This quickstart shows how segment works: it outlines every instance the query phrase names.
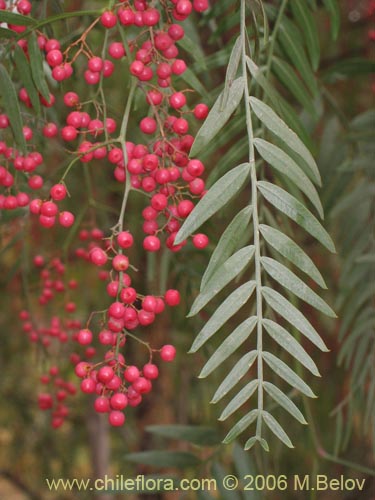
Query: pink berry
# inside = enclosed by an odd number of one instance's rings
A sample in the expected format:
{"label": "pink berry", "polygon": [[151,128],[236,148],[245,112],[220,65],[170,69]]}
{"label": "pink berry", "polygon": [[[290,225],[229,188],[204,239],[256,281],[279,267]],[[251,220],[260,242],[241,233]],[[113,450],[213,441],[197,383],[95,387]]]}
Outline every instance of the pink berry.
{"label": "pink berry", "polygon": [[152,134],[156,132],[157,126],[155,119],[151,117],[146,117],[141,120],[140,124],[140,128],[143,133],[148,134]]}
{"label": "pink berry", "polygon": [[67,193],[67,192],[66,188],[64,184],[55,184],[50,190],[50,195],[52,199],[56,201],[60,201],[64,199],[66,197]]}
{"label": "pink berry", "polygon": [[193,244],[196,248],[201,249],[205,248],[209,243],[209,241],[208,237],[204,234],[203,234],[200,233],[193,236]]}
{"label": "pink berry", "polygon": [[127,396],[123,393],[116,393],[111,397],[110,401],[111,407],[115,410],[123,410],[128,404],[128,400]]}
{"label": "pink berry", "polygon": [[95,399],[94,406],[95,410],[99,413],[105,413],[110,411],[110,404],[108,398],[103,396],[101,396]]}
{"label": "pink berry", "polygon": [[71,212],[67,211],[64,211],[59,214],[59,222],[61,226],[66,227],[71,227],[74,223],[75,218],[74,216]]}
{"label": "pink berry", "polygon": [[176,354],[176,350],[174,346],[172,345],[164,345],[161,349],[160,351],[160,355],[163,361],[170,362],[174,360]]}
{"label": "pink berry", "polygon": [[112,266],[115,270],[120,272],[125,271],[128,269],[129,265],[129,259],[125,255],[119,254],[113,258],[112,262]]}
{"label": "pink berry", "polygon": [[179,109],[186,105],[186,99],[185,95],[181,92],[177,92],[173,94],[172,94],[169,99],[169,102],[172,108],[177,109]]}
{"label": "pink berry", "polygon": [[147,251],[151,252],[155,252],[159,250],[161,245],[160,242],[160,241],[156,236],[152,236],[150,235],[145,238],[143,242],[143,248]]}
{"label": "pink berry", "polygon": [[113,12],[109,11],[104,11],[100,18],[100,20],[101,24],[106,28],[111,28],[115,26],[117,22],[117,18],[115,14]]}
{"label": "pink berry", "polygon": [[77,339],[78,343],[82,345],[87,345],[91,343],[93,338],[93,336],[92,332],[88,329],[83,329],[78,332]]}
{"label": "pink berry", "polygon": [[178,290],[170,289],[166,291],[165,294],[164,299],[165,297],[165,302],[170,306],[177,306],[180,302],[180,292],[179,294]]}
{"label": "pink berry", "polygon": [[206,118],[208,114],[209,110],[208,106],[202,103],[198,104],[197,104],[194,109],[194,115],[197,119],[202,120]]}
{"label": "pink berry", "polygon": [[158,367],[154,364],[150,363],[146,364],[145,364],[143,368],[143,374],[145,378],[150,379],[155,379],[158,377],[159,373]]}
{"label": "pink berry", "polygon": [[106,384],[112,380],[115,374],[114,373],[112,368],[108,366],[104,366],[100,368],[97,374],[97,379],[98,381],[104,383],[102,384]]}
{"label": "pink berry", "polygon": [[110,411],[108,418],[110,425],[115,426],[121,426],[124,424],[125,420],[125,416],[121,411],[113,410],[114,411]]}
{"label": "pink berry", "polygon": [[126,231],[121,231],[117,236],[117,242],[121,248],[125,249],[129,248],[133,245],[134,241],[134,239],[130,232]]}
{"label": "pink berry", "polygon": [[126,381],[131,383],[138,379],[140,375],[140,373],[137,367],[135,366],[129,366],[125,369],[124,374],[124,378]]}
{"label": "pink berry", "polygon": [[98,266],[102,266],[106,264],[108,257],[106,253],[100,248],[98,247],[94,247],[90,252],[90,259],[92,263]]}

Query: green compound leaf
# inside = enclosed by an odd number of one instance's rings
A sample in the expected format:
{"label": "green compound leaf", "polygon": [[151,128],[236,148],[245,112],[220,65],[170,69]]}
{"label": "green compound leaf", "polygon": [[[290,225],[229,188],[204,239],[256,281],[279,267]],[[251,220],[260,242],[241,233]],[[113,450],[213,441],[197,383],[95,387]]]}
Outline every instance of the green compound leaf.
{"label": "green compound leaf", "polygon": [[243,96],[244,84],[244,78],[240,77],[233,81],[233,82],[229,89],[225,107],[223,105],[223,91],[219,96],[216,101],[203,124],[199,130],[191,149],[190,153],[191,157],[197,156],[217,134],[223,127],[238,106]]}
{"label": "green compound leaf", "polygon": [[258,352],[256,349],[245,354],[237,363],[232,369],[223,381],[217,390],[212,399],[211,403],[215,404],[223,398],[241,379],[250,369],[255,360],[258,356]]}
{"label": "green compound leaf", "polygon": [[249,281],[238,288],[230,294],[218,308],[199,333],[196,338],[189,352],[191,353],[195,352],[221,328],[228,320],[230,318],[249,300],[255,288],[255,281]]}
{"label": "green compound leaf", "polygon": [[236,215],[223,233],[212,255],[202,278],[200,290],[204,289],[206,285],[213,275],[238,247],[243,238],[243,234],[246,230],[251,219],[252,211],[252,206],[247,206]]}
{"label": "green compound leaf", "polygon": [[31,70],[34,82],[36,87],[43,97],[49,102],[50,96],[50,92],[47,83],[43,64],[43,60],[41,52],[38,44],[37,39],[36,33],[32,33],[30,37],[28,42],[28,46],[30,61]]}
{"label": "green compound leaf", "polygon": [[266,242],[311,278],[324,289],[327,289],[325,282],[318,269],[310,258],[295,242],[283,233],[276,229],[260,223],[259,227],[260,231]]}
{"label": "green compound leaf", "polygon": [[274,206],[302,227],[319,241],[331,252],[335,252],[335,246],[330,236],[316,218],[301,202],[281,188],[273,184],[266,181],[258,181],[257,186],[260,191],[268,202]]}
{"label": "green compound leaf", "polygon": [[307,424],[307,423],[303,415],[298,408],[290,398],[281,391],[278,387],[271,383],[265,381],[262,385],[267,393],[282,407],[294,417],[298,421],[302,424]]}
{"label": "green compound leaf", "polygon": [[252,316],[240,324],[222,343],[206,363],[199,374],[199,378],[205,378],[211,373],[245,342],[253,331],[257,321],[257,316]]}
{"label": "green compound leaf", "polygon": [[248,178],[250,173],[250,163],[244,163],[234,168],[228,172],[213,185],[205,195],[198,203],[189,215],[178,232],[175,239],[175,244],[181,243],[213,215],[224,206],[238,193]]}
{"label": "green compound leaf", "polygon": [[337,316],[332,309],[310,288],[298,277],[284,265],[269,257],[263,256],[261,260],[262,265],[265,270],[274,280],[293,293],[298,297],[308,303],[328,316],[334,318]]}
{"label": "green compound leaf", "polygon": [[294,447],[290,439],[284,430],[281,426],[272,415],[268,412],[263,410],[262,413],[262,417],[264,421],[269,428],[284,444],[290,448],[294,448]]}
{"label": "green compound leaf", "polygon": [[251,108],[255,114],[264,125],[282,141],[292,150],[306,162],[310,169],[310,176],[316,184],[321,185],[321,179],[319,171],[315,161],[310,152],[299,138],[270,107],[255,97],[250,97]]}
{"label": "green compound leaf", "polygon": [[301,312],[280,294],[276,291],[268,287],[262,287],[262,294],[269,306],[277,313],[281,316],[304,335],[315,345],[324,352],[328,352],[328,349],[323,341],[317,332]]}
{"label": "green compound leaf", "polygon": [[286,330],[282,326],[275,322],[271,320],[267,319],[263,319],[262,323],[269,335],[281,346],[304,366],[312,373],[316,376],[320,376],[319,372],[316,365],[312,359],[305,350],[295,338]]}
{"label": "green compound leaf", "polygon": [[193,316],[199,312],[203,307],[233,279],[243,271],[250,262],[254,254],[254,245],[250,245],[241,249],[234,254],[215,272],[202,291],[196,298],[187,317]]}
{"label": "green compound leaf", "polygon": [[271,143],[259,138],[254,139],[254,144],[258,152],[266,162],[270,164],[273,168],[293,181],[296,186],[304,193],[315,207],[321,218],[323,218],[323,210],[319,196],[313,184],[303,171],[292,158],[281,149]]}
{"label": "green compound leaf", "polygon": [[23,125],[20,108],[16,92],[12,81],[5,67],[0,63],[0,94],[2,98],[2,104],[8,116],[15,141],[20,149],[25,152],[27,148],[23,133]]}
{"label": "green compound leaf", "polygon": [[219,418],[220,421],[224,421],[226,419],[241,407],[254,393],[258,387],[259,383],[258,379],[254,379],[245,386],[241,390],[230,402],[225,408],[221,414]]}
{"label": "green compound leaf", "polygon": [[320,45],[317,27],[311,11],[305,2],[291,2],[291,8],[296,22],[301,28],[305,41],[306,46],[310,59],[313,70],[317,71],[320,59]]}
{"label": "green compound leaf", "polygon": [[191,453],[185,452],[154,450],[156,451],[148,451],[125,454],[125,461],[158,467],[171,467],[178,468],[193,467],[198,465],[200,461],[196,456]]}
{"label": "green compound leaf", "polygon": [[247,414],[239,421],[237,423],[229,432],[223,441],[224,444],[228,444],[235,440],[239,435],[255,421],[259,413],[259,409],[254,409]]}
{"label": "green compound leaf", "polygon": [[303,381],[301,377],[294,372],[289,366],[270,352],[264,351],[262,353],[262,357],[266,363],[276,374],[282,378],[293,387],[297,389],[302,393],[309,397],[315,398],[316,397],[309,386]]}

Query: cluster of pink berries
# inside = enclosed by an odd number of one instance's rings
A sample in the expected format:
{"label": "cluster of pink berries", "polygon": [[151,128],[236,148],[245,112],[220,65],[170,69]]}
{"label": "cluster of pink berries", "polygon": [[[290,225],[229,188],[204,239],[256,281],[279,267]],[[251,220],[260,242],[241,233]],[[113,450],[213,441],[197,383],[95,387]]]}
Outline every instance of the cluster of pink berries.
{"label": "cluster of pink berries", "polygon": [[77,390],[73,383],[69,381],[65,381],[62,377],[59,377],[59,370],[57,366],[52,366],[49,370],[48,374],[43,374],[40,378],[41,383],[47,387],[48,387],[48,392],[41,392],[38,396],[38,406],[42,411],[51,410],[52,419],[51,422],[52,427],[56,429],[60,427],[64,422],[65,418],[69,416],[69,409],[64,402],[69,396],[76,394]]}
{"label": "cluster of pink berries", "polygon": [[[8,146],[6,140],[0,140],[0,186],[4,189],[0,194],[0,209],[9,210],[26,207],[30,202],[30,196],[28,192],[20,189],[17,180],[17,172],[21,172],[28,180],[28,189],[35,190],[40,189],[43,184],[42,178],[38,175],[33,174],[36,168],[43,163],[43,158],[40,152],[33,151],[24,155],[14,147]],[[0,132],[7,136],[9,131],[10,126],[9,117],[5,114],[0,114]],[[26,141],[30,141],[33,137],[33,133],[30,127],[24,126],[23,131],[24,137]]]}
{"label": "cluster of pink berries", "polygon": [[[83,163],[101,160],[113,166],[115,179],[145,193],[149,200],[142,212],[144,233],[143,248],[150,252],[159,251],[163,240],[167,248],[175,252],[187,243],[174,244],[175,237],[184,220],[192,211],[196,203],[205,193],[205,183],[202,178],[205,168],[201,160],[188,156],[195,138],[189,133],[190,119],[204,120],[209,108],[202,102],[189,111],[187,99],[190,89],[178,90],[174,81],[187,70],[187,64],[179,55],[178,42],[184,38],[184,29],[178,22],[185,20],[193,11],[202,12],[208,8],[208,0],[171,0],[160,2],[159,10],[148,0],[125,0],[103,13],[65,51],[58,40],[38,33],[38,46],[57,83],[69,79],[73,71],[90,85],[101,84],[102,79],[110,76],[122,59],[128,59],[126,65],[138,82],[138,91],[142,91],[150,111],[138,124],[144,139],[141,143],[127,141],[124,145],[115,135],[118,126],[101,101],[81,99],[75,91],[66,91],[62,97],[67,110],[63,126],[48,119],[41,123],[42,136],[49,139],[60,139],[66,143],[72,143],[72,154]],[[72,319],[64,320],[55,314],[45,328],[34,326],[37,319],[24,310],[21,314],[23,329],[33,342],[40,342],[48,349],[54,339],[67,344],[71,341],[84,352],[70,354],[70,359],[81,382],[81,392],[96,394],[95,409],[101,413],[107,413],[110,424],[118,427],[126,421],[123,411],[126,407],[140,405],[143,395],[151,391],[153,382],[158,376],[158,369],[152,358],[157,352],[163,361],[173,361],[176,351],[169,343],[156,350],[148,342],[140,341],[148,352],[148,362],[143,366],[131,365],[120,351],[129,339],[140,340],[133,332],[138,327],[149,327],[167,306],[176,306],[181,302],[178,290],[169,289],[162,296],[138,293],[128,272],[132,267],[128,255],[134,244],[133,234],[122,229],[124,221],[120,221],[107,239],[99,228],[79,230],[80,245],[75,251],[75,256],[97,266],[99,279],[107,282],[106,289],[110,303],[104,311],[92,314],[85,328],[80,321]],[[50,187],[48,196],[27,200],[30,212],[38,216],[41,226],[49,228],[58,224],[69,228],[74,222],[74,214],[59,207],[68,195],[64,174],[60,181]],[[58,258],[46,264],[41,256],[35,256],[34,263],[40,270],[42,288],[38,300],[42,307],[76,288],[76,281],[64,281],[65,266]],[[0,184],[5,186],[10,173],[9,165],[13,162],[14,168],[26,172],[30,189],[42,189],[44,181],[40,175],[29,175],[34,169],[29,162],[37,153],[33,152],[22,158],[11,151],[6,153],[8,161],[3,175],[0,167]],[[54,427],[58,427],[67,411],[62,404],[62,391],[70,391],[56,378],[57,394],[44,393],[39,396],[39,407],[52,410]],[[107,30],[106,43],[99,56],[90,51],[88,34],[101,25]],[[205,248],[209,242],[206,235],[199,233],[192,236],[192,244],[199,249]],[[19,100],[32,110],[32,102],[25,88],[20,88]],[[73,314],[76,310],[76,303],[68,298],[63,305],[64,313]],[[101,314],[98,334],[94,333],[91,319],[94,314]],[[47,101],[40,95],[41,102],[46,108],[54,105],[57,92]],[[91,361],[102,345],[106,349],[100,362]],[[17,42],[28,58],[28,40],[22,39]],[[119,31],[132,26],[127,42]],[[26,142],[32,139],[31,130],[24,128]],[[87,66],[81,64],[82,56],[86,57]],[[46,375],[42,383],[50,383]]]}
{"label": "cluster of pink berries", "polygon": [[[106,354],[102,363],[94,365],[86,362],[80,362],[76,365],[75,370],[76,375],[82,379],[81,384],[81,388],[82,392],[90,394],[96,394],[97,396],[94,402],[94,408],[99,413],[107,413],[109,423],[113,426],[120,426],[124,424],[125,420],[125,415],[123,411],[127,406],[134,407],[138,406],[142,401],[142,395],[149,393],[152,389],[152,381],[158,378],[159,372],[157,365],[150,361],[140,368],[134,365],[130,365],[126,364],[125,359],[121,353],[116,354],[115,349],[111,349]],[[171,345],[164,345],[159,351],[162,360],[168,362],[173,361],[175,354],[175,348]],[[151,357],[153,351],[150,350]]]}

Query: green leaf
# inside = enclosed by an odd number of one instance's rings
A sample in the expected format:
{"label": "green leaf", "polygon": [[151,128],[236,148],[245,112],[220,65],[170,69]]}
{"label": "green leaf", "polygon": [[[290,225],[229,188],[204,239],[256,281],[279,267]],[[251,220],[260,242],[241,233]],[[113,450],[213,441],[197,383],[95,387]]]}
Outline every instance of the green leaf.
{"label": "green leaf", "polygon": [[43,65],[43,60],[39,46],[37,41],[37,37],[35,31],[30,37],[28,42],[28,46],[30,61],[30,63],[33,79],[36,87],[43,97],[49,102],[50,96],[50,92],[48,86],[46,82],[45,73]]}
{"label": "green leaf", "polygon": [[351,78],[363,75],[372,75],[375,71],[375,61],[363,58],[358,57],[356,58],[348,58],[338,62],[332,65],[324,72],[322,76],[325,81],[332,83],[338,80],[342,80],[342,77],[351,77]]}
{"label": "green leaf", "polygon": [[257,316],[252,316],[240,324],[222,343],[206,363],[200,373],[198,378],[205,378],[242,345],[245,340],[250,336],[257,322]]}
{"label": "green leaf", "polygon": [[29,63],[24,52],[19,45],[15,45],[14,58],[15,62],[19,75],[28,94],[34,110],[40,116],[41,109],[39,96],[34,84],[32,77],[31,68]]}
{"label": "green leaf", "polygon": [[[37,21],[31,17],[30,16],[26,16],[8,11],[6,10],[0,10],[0,23],[6,23],[19,26],[31,26],[37,23]],[[13,31],[13,36],[18,34],[14,33]]]}
{"label": "green leaf", "polygon": [[276,291],[268,287],[262,287],[262,294],[266,301],[270,307],[304,335],[315,345],[324,352],[328,352],[328,349],[323,341],[317,332],[301,312],[280,294]]}
{"label": "green leaf", "polygon": [[260,138],[254,139],[254,144],[257,150],[264,160],[269,163],[272,167],[292,180],[299,189],[307,196],[318,212],[321,218],[323,218],[323,209],[317,192],[313,184],[294,160],[281,149],[274,145]]}
{"label": "green leaf", "polygon": [[275,356],[269,352],[263,350],[262,356],[267,365],[279,376],[282,378],[293,387],[297,389],[302,393],[309,397],[316,397],[309,386],[285,363],[280,359]]}
{"label": "green leaf", "polygon": [[9,39],[13,38],[17,36],[17,34],[15,31],[0,27],[0,39]]}
{"label": "green leaf", "polygon": [[249,281],[239,287],[227,297],[204,326],[197,336],[189,352],[191,353],[195,352],[221,328],[228,320],[230,318],[249,300],[255,288],[255,281]]}
{"label": "green leaf", "polygon": [[233,81],[232,85],[230,86],[226,105],[227,106],[223,107],[223,91],[219,96],[210,111],[206,119],[197,134],[191,149],[190,154],[191,158],[197,156],[202,149],[212,140],[223,127],[238,106],[243,96],[244,84],[244,78],[240,77]]}
{"label": "green leaf", "polygon": [[307,424],[307,423],[303,415],[298,408],[291,399],[282,392],[278,387],[273,384],[269,382],[264,381],[262,385],[267,393],[282,407],[294,417],[298,421],[302,424]]}
{"label": "green leaf", "polygon": [[[269,82],[262,73],[265,68],[258,68],[252,60],[248,57],[246,57],[247,65],[251,74],[256,81],[262,88],[276,110],[280,116],[282,116],[286,124],[293,129],[293,130],[305,144],[309,145],[311,141],[299,117],[293,108]],[[310,167],[308,166],[308,170],[310,171]]]}
{"label": "green leaf", "polygon": [[277,323],[271,320],[267,319],[263,319],[262,322],[266,330],[271,337],[291,355],[296,359],[312,373],[316,376],[320,376],[319,372],[316,365],[312,359],[309,355],[296,339],[285,329]]}
{"label": "green leaf", "polygon": [[250,163],[244,163],[234,168],[228,172],[220,179],[215,183],[198,203],[189,215],[178,232],[175,239],[175,244],[179,244],[189,236],[215,213],[226,205],[230,199],[234,197],[240,190],[248,178],[250,171]]}
{"label": "green leaf", "polygon": [[243,271],[250,262],[254,254],[254,245],[249,245],[239,250],[234,254],[215,272],[202,291],[195,300],[192,306],[188,316],[193,316],[199,312],[209,301],[233,279]]}
{"label": "green leaf", "polygon": [[227,105],[230,89],[235,79],[238,69],[242,51],[242,45],[243,41],[241,36],[238,36],[235,42],[231,53],[226,72],[225,84],[224,87],[222,101],[222,106],[224,107]]}
{"label": "green leaf", "polygon": [[25,152],[27,148],[23,133],[23,126],[20,108],[16,92],[12,81],[5,67],[0,63],[0,93],[2,97],[2,105],[8,117],[16,143],[21,150]]}
{"label": "green leaf", "polygon": [[224,437],[223,443],[228,444],[233,441],[247,428],[255,421],[259,413],[259,409],[254,409],[247,414],[239,421],[237,423],[229,432],[225,438]]}
{"label": "green leaf", "polygon": [[330,317],[334,318],[337,317],[333,310],[309,287],[304,282],[285,266],[277,261],[269,257],[263,256],[262,255],[261,260],[262,265],[265,270],[274,280],[293,293],[298,297],[322,312]]}
{"label": "green leaf", "polygon": [[277,115],[270,107],[255,97],[251,96],[250,98],[251,108],[262,123],[273,133],[291,149],[306,162],[310,169],[311,177],[317,185],[321,185],[321,179],[319,171],[315,161],[310,152],[299,138]]}
{"label": "green leaf", "polygon": [[326,8],[329,12],[331,17],[331,31],[333,39],[336,40],[338,36],[339,33],[341,20],[340,8],[339,4],[337,0],[323,0],[323,2]]}
{"label": "green leaf", "polygon": [[252,206],[247,206],[236,215],[223,233],[212,255],[202,278],[200,290],[204,289],[207,283],[213,275],[238,247],[243,238],[243,233],[246,229],[250,221],[252,213]]}
{"label": "green leaf", "polygon": [[258,352],[256,349],[245,354],[236,364],[222,382],[212,398],[211,403],[215,404],[225,396],[241,379],[250,369],[255,360],[258,356]]}
{"label": "green leaf", "polygon": [[291,93],[294,97],[315,119],[317,114],[313,101],[307,91],[299,77],[295,74],[294,68],[285,61],[274,56],[272,60],[272,69],[276,76]]}
{"label": "green leaf", "polygon": [[200,46],[187,35],[185,34],[183,38],[178,41],[178,45],[184,50],[200,65],[202,69],[207,69],[205,58],[205,56]]}
{"label": "green leaf", "polygon": [[156,450],[152,451],[148,451],[125,454],[125,461],[158,467],[167,467],[180,468],[193,467],[198,465],[200,461],[193,453],[173,451]]}
{"label": "green leaf", "polygon": [[318,89],[314,73],[308,63],[306,53],[301,42],[300,34],[294,23],[288,20],[284,16],[284,18],[280,25],[278,36],[281,44],[291,63],[296,67],[307,86],[311,90],[312,95],[316,95],[318,93]]}
{"label": "green leaf", "polygon": [[274,248],[281,254],[311,278],[325,290],[327,287],[323,278],[315,265],[308,255],[291,239],[279,230],[263,224],[259,224],[259,229],[266,242]]}
{"label": "green leaf", "polygon": [[225,408],[221,414],[219,418],[220,421],[224,421],[226,419],[231,415],[247,401],[254,393],[258,387],[259,383],[258,378],[250,382],[244,386],[241,390],[229,403]]}
{"label": "green leaf", "polygon": [[305,39],[307,49],[311,62],[312,67],[315,72],[319,68],[320,53],[320,46],[318,33],[315,20],[309,8],[305,2],[291,2],[291,7],[296,23],[300,26]]}
{"label": "green leaf", "polygon": [[335,247],[333,242],[329,235],[312,213],[299,201],[281,188],[266,181],[258,181],[257,185],[266,200],[302,227],[319,241],[331,252],[335,252]]}
{"label": "green leaf", "polygon": [[198,446],[213,446],[219,444],[221,441],[220,437],[215,429],[205,426],[181,425],[152,425],[146,427],[146,431],[162,437],[188,442]]}
{"label": "green leaf", "polygon": [[294,447],[290,439],[284,430],[281,426],[272,415],[268,412],[263,410],[262,413],[262,417],[264,421],[269,428],[284,444],[290,448],[294,448]]}
{"label": "green leaf", "polygon": [[198,94],[204,98],[204,99],[209,100],[209,95],[206,89],[202,83],[196,75],[190,68],[186,68],[186,70],[179,77],[193,89],[196,90]]}

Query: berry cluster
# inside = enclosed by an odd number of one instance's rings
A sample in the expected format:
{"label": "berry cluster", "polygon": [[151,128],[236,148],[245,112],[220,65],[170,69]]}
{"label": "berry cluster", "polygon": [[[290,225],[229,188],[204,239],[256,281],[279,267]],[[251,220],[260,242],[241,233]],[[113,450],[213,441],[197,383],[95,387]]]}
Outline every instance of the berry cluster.
{"label": "berry cluster", "polygon": [[41,392],[38,396],[38,406],[42,411],[51,410],[52,417],[51,424],[54,429],[58,428],[63,424],[65,419],[69,414],[69,409],[64,402],[69,396],[76,394],[77,390],[73,383],[69,381],[65,381],[62,377],[58,377],[59,371],[58,366],[51,366],[49,370],[48,374],[43,374],[40,378],[41,383],[48,388],[48,392]]}
{"label": "berry cluster", "polygon": [[[29,195],[16,206],[29,206],[30,213],[37,216],[42,227],[51,228],[58,223],[67,228],[73,225],[76,217],[60,205],[68,201],[67,177],[75,162],[88,163],[98,160],[112,167],[115,179],[125,187],[124,201],[131,190],[141,191],[147,200],[142,212],[143,248],[148,252],[158,252],[163,242],[170,251],[179,251],[187,242],[174,245],[176,234],[198,200],[205,194],[204,165],[200,160],[189,155],[194,138],[190,131],[191,121],[205,119],[209,110],[202,102],[189,109],[188,97],[192,90],[179,88],[188,64],[179,55],[178,42],[183,39],[185,32],[181,24],[193,11],[202,12],[208,8],[208,0],[172,0],[157,2],[143,0],[119,1],[111,10],[106,10],[89,25],[77,39],[64,49],[59,41],[39,32],[37,39],[40,53],[49,67],[51,76],[57,82],[69,81],[74,87],[73,75],[100,90],[83,99],[73,90],[63,91],[61,98],[66,110],[65,122],[61,125],[54,120],[56,113],[47,113],[35,123],[46,139],[60,140],[69,147],[72,160],[60,179],[53,184],[49,178],[45,186],[43,176],[31,174],[43,158],[34,150],[25,157],[0,143],[0,153],[6,157],[6,165],[0,168],[0,182],[8,191],[12,187],[10,166],[25,173],[29,189],[48,188],[48,195],[30,200]],[[108,413],[109,423],[117,427],[125,421],[124,408],[140,404],[143,395],[151,391],[153,382],[158,376],[158,369],[153,358],[157,352],[163,361],[173,361],[176,350],[170,343],[156,349],[135,334],[135,330],[151,326],[166,306],[176,306],[181,302],[178,290],[169,289],[163,295],[141,294],[132,280],[129,253],[134,245],[134,235],[124,228],[124,212],[121,208],[121,215],[108,236],[99,228],[78,230],[80,245],[69,258],[71,264],[77,258],[99,268],[98,277],[105,282],[109,304],[104,310],[91,314],[87,323],[55,315],[41,327],[39,317],[22,311],[23,329],[33,342],[40,342],[47,351],[55,339],[68,345],[71,340],[75,347],[70,359],[81,382],[81,392],[96,394],[95,409],[101,413]],[[142,93],[149,111],[139,121],[140,142],[125,139],[124,124],[129,115],[125,112],[121,124],[106,104],[103,80],[127,67],[137,91]],[[65,281],[65,265],[56,257],[46,264],[41,256],[35,256],[34,263],[40,270],[42,288],[38,299],[40,308],[52,302],[58,296],[66,296],[63,307],[64,314],[74,314],[78,305],[65,294],[78,286],[75,280]],[[39,395],[39,407],[53,410],[53,426],[58,427],[67,410],[62,405],[62,391],[70,392],[58,378],[52,383],[59,389],[54,397],[50,392]],[[146,349],[148,360],[143,366],[136,366],[123,356],[123,348],[131,338]],[[18,95],[29,116],[33,109],[32,101],[25,88],[21,88]],[[199,249],[205,248],[209,242],[206,234],[192,235],[192,244]],[[47,100],[40,96],[42,105],[50,109],[60,97],[57,90]],[[28,58],[29,41],[25,38],[17,42]],[[10,128],[7,115],[0,115],[0,129]],[[19,1],[16,8],[26,16],[31,11]],[[24,139],[29,142],[33,135],[30,127],[24,127]],[[102,47],[97,48],[98,33],[106,31]],[[91,361],[104,346],[103,358],[97,362]],[[13,204],[2,197],[0,204],[8,209]],[[96,43],[90,44],[90,34],[94,29]],[[50,383],[51,374],[43,378],[42,383]],[[15,30],[22,34],[22,26]],[[100,317],[93,326],[93,320]]]}

